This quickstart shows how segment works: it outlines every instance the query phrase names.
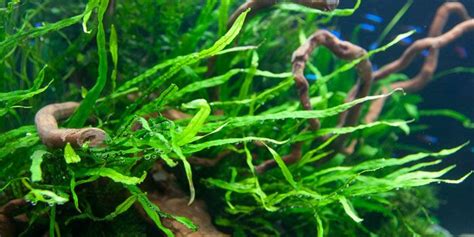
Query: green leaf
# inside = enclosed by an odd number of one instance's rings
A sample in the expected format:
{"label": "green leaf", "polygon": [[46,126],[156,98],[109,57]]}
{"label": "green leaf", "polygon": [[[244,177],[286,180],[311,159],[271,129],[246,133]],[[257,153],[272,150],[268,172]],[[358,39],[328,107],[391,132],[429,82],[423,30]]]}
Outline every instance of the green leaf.
{"label": "green leaf", "polygon": [[230,0],[221,0],[220,3],[220,5],[218,11],[218,34],[221,35],[224,33],[227,28],[227,23],[229,18],[228,13],[230,5]]}
{"label": "green leaf", "polygon": [[210,114],[211,110],[209,105],[206,100],[202,99],[198,99],[191,102],[182,106],[185,108],[189,108],[193,109],[198,108],[199,110],[186,127],[181,133],[177,135],[178,139],[176,143],[178,146],[182,146],[192,141],[196,135],[200,130],[204,124],[204,123]]}
{"label": "green leaf", "polygon": [[3,102],[1,106],[6,106],[3,108],[0,107],[0,117],[6,114],[10,109],[17,108],[25,108],[21,106],[16,106],[14,105],[31,98],[37,95],[42,93],[50,86],[53,81],[50,81],[47,85],[42,88],[39,87],[43,84],[45,72],[47,66],[44,66],[38,74],[34,80],[34,84],[30,89],[26,90],[19,90],[7,92],[0,93],[0,102]]}
{"label": "green leaf", "polygon": [[136,195],[138,200],[145,212],[155,224],[166,236],[170,237],[174,236],[173,232],[169,229],[164,226],[161,222],[159,215],[161,212],[158,206],[157,206],[149,200],[143,192],[136,186],[131,185],[127,185],[128,190],[133,194]]}
{"label": "green leaf", "polygon": [[438,110],[425,110],[419,111],[420,116],[442,116],[450,118],[458,121],[462,123],[464,127],[472,129],[473,127],[474,129],[474,123],[466,116],[456,111],[451,110],[447,109],[440,109]]}
{"label": "green leaf", "polygon": [[276,144],[283,144],[287,142],[288,141],[279,141],[267,138],[259,137],[246,137],[242,138],[228,138],[216,140],[209,141],[198,144],[194,144],[188,145],[187,146],[182,149],[184,149],[184,153],[188,154],[193,153],[212,147],[217,146],[221,146],[231,144],[246,142],[251,141],[259,141],[268,142]]}
{"label": "green leaf", "polygon": [[30,133],[32,134],[28,134],[25,136],[19,137],[15,140],[11,140],[5,144],[3,144],[0,148],[0,161],[5,157],[12,154],[13,153],[17,150],[24,148],[29,148],[35,145],[39,142],[39,138],[36,134]]}
{"label": "green leaf", "polygon": [[293,3],[283,3],[278,5],[279,8],[283,10],[291,11],[295,11],[305,13],[311,13],[320,15],[331,16],[329,17],[338,16],[351,16],[359,7],[362,1],[358,0],[353,8],[345,9],[336,9],[332,11],[324,11],[317,9],[315,9],[301,5]]}
{"label": "green leaf", "polygon": [[153,132],[150,127],[149,123],[148,122],[145,118],[141,117],[138,118],[138,119],[143,128],[144,129],[148,131],[149,132]]}
{"label": "green leaf", "polygon": [[74,204],[75,207],[77,211],[81,213],[82,212],[79,207],[79,200],[76,192],[75,191],[75,187],[77,186],[76,182],[75,175],[72,171],[71,173],[72,173],[70,181],[70,189]]}
{"label": "green leaf", "polygon": [[81,158],[76,153],[72,147],[69,142],[65,145],[64,152],[64,157],[67,164],[76,163],[80,162],[81,160]]}
{"label": "green leaf", "polygon": [[358,216],[351,204],[344,196],[340,196],[342,197],[339,197],[339,201],[342,205],[344,210],[348,216],[356,222],[358,223],[363,221],[363,219],[359,217]]}
{"label": "green leaf", "polygon": [[153,80],[151,84],[147,85],[147,89],[137,101],[131,105],[126,113],[130,113],[143,103],[146,98],[157,88],[177,73],[184,67],[195,63],[201,60],[215,55],[221,51],[235,39],[242,27],[246,16],[249,10],[247,10],[238,17],[234,24],[225,35],[215,42],[215,44],[209,48],[202,51],[184,56],[180,56],[165,63],[157,65],[148,71],[126,83],[118,91],[129,89],[129,87],[143,80],[157,72],[161,68],[167,66],[171,66],[166,73]]}
{"label": "green leaf", "polygon": [[176,100],[182,97],[186,94],[208,88],[223,84],[224,83],[228,81],[233,76],[240,72],[244,72],[244,69],[232,69],[225,73],[225,74],[204,80],[195,82],[188,85],[179,90],[171,100]]}
{"label": "green leaf", "polygon": [[28,201],[34,203],[40,202],[44,202],[50,205],[61,205],[69,201],[69,197],[66,193],[57,194],[49,190],[36,189],[32,189],[29,193],[26,194],[24,198]]}
{"label": "green leaf", "polygon": [[117,75],[118,65],[118,43],[116,30],[114,25],[112,23],[111,27],[109,49],[114,67],[111,75],[112,89],[112,94],[115,90],[116,86]]}
{"label": "green leaf", "polygon": [[449,69],[438,73],[434,76],[433,80],[436,80],[444,77],[448,75],[455,74],[459,74],[463,73],[474,74],[474,67],[454,67],[456,68]]}
{"label": "green leaf", "polygon": [[85,33],[90,33],[92,32],[87,29],[87,24],[91,16],[93,10],[99,6],[99,0],[89,0],[86,6],[86,8],[83,14],[82,20],[82,24],[83,30]]}
{"label": "green leaf", "polygon": [[115,182],[132,185],[141,183],[146,177],[146,173],[145,171],[141,177],[132,177],[124,175],[115,170],[111,168],[103,167],[99,167],[101,168],[95,168],[79,169],[76,173],[77,177],[95,176],[106,177],[111,179]]}
{"label": "green leaf", "polygon": [[190,195],[190,199],[188,205],[189,205],[194,201],[195,197],[195,190],[192,177],[192,171],[190,163],[188,162],[181,149],[177,144],[173,142],[172,145],[173,152],[175,152],[178,157],[183,163],[184,168],[188,183]]}
{"label": "green leaf", "polygon": [[272,155],[278,166],[282,172],[286,180],[294,189],[298,189],[298,186],[293,177],[293,176],[288,168],[285,163],[277,152],[270,147],[264,143],[265,145]]}
{"label": "green leaf", "polygon": [[43,161],[43,157],[45,154],[49,154],[50,153],[44,150],[36,150],[31,156],[31,158],[32,162],[30,167],[31,177],[31,181],[34,182],[38,182],[42,181],[42,174],[41,165]]}
{"label": "green leaf", "polygon": [[357,131],[362,130],[369,128],[381,126],[387,126],[400,128],[405,134],[409,134],[410,130],[408,124],[411,121],[377,121],[372,123],[366,124],[362,124],[357,126],[351,127],[345,127],[325,128],[321,129],[316,132],[309,132],[300,134],[293,138],[292,141],[301,141],[310,140],[319,137],[327,135],[339,135],[352,133]]}
{"label": "green leaf", "polygon": [[276,211],[279,209],[277,207],[271,206],[267,204],[267,196],[265,192],[262,189],[256,173],[256,170],[254,166],[252,161],[253,159],[252,155],[249,150],[246,143],[244,143],[244,148],[246,156],[246,163],[252,174],[255,186],[254,191],[255,195],[258,197],[258,201],[260,201],[265,209],[266,210],[271,212]]}
{"label": "green leaf", "polygon": [[107,9],[109,0],[100,0],[100,4],[98,7],[98,31],[96,37],[97,46],[98,50],[99,64],[98,69],[98,76],[97,80],[95,84],[89,91],[84,99],[71,117],[68,125],[71,127],[82,127],[85,123],[92,111],[92,109],[106,84],[108,68],[107,59],[106,40],[103,19],[105,13]]}
{"label": "green leaf", "polygon": [[136,115],[143,116],[148,115],[148,114],[153,112],[160,111],[163,105],[170,100],[175,98],[179,98],[178,91],[179,88],[174,84],[171,84],[167,89],[161,92],[160,96],[149,103],[145,105],[135,113]]}
{"label": "green leaf", "polygon": [[132,195],[125,200],[117,206],[116,206],[114,211],[110,213],[103,217],[97,217],[92,214],[89,209],[86,213],[80,215],[74,216],[70,218],[66,221],[66,223],[70,223],[71,221],[89,218],[90,219],[94,221],[110,221],[130,209],[137,199],[137,195]]}
{"label": "green leaf", "polygon": [[258,46],[253,46],[249,45],[251,46],[240,46],[234,47],[227,49],[221,51],[216,54],[217,55],[227,54],[233,52],[238,52],[252,50],[258,49]]}
{"label": "green leaf", "polygon": [[405,4],[397,13],[387,25],[378,38],[375,42],[377,45],[381,43],[392,29],[397,25],[400,20],[410,8],[413,3],[413,0],[408,0]]}
{"label": "green leaf", "polygon": [[316,213],[314,215],[316,221],[317,227],[317,235],[318,233],[317,237],[324,237],[324,227],[320,216]]}
{"label": "green leaf", "polygon": [[[364,102],[378,99],[390,96],[397,91],[402,91],[398,89],[387,94],[381,95],[363,97],[341,105],[326,109],[322,110],[302,111],[285,111],[277,113],[251,116],[233,117],[228,119],[225,123],[228,123],[227,127],[234,128],[238,127],[251,126],[255,124],[270,120],[273,121],[284,119],[298,119],[321,118],[333,116],[337,115],[347,110],[356,105]],[[205,131],[213,130],[221,125],[220,123],[208,123],[205,127]]]}
{"label": "green leaf", "polygon": [[36,38],[55,31],[59,31],[59,30],[77,23],[83,18],[83,13],[79,15],[68,18],[66,18],[56,22],[48,24],[44,24],[43,26],[33,28],[29,30],[25,31],[20,31],[12,35],[9,35],[4,41],[0,42],[0,55],[2,55],[2,61],[6,50],[10,50],[14,48],[25,40],[30,39]]}
{"label": "green leaf", "polygon": [[27,126],[18,127],[18,128],[2,133],[0,137],[0,146],[4,146],[4,145],[13,141],[19,138],[19,137],[30,136],[36,136],[36,130],[35,126],[31,125],[27,125]]}

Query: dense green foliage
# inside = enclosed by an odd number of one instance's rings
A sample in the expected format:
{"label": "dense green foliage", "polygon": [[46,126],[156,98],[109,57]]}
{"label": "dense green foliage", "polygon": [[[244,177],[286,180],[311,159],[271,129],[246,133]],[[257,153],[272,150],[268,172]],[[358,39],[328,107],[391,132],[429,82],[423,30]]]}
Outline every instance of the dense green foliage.
{"label": "dense green foliage", "polygon": [[[50,235],[67,235],[82,230],[84,235],[144,235],[160,231],[169,236],[174,235],[159,219],[170,216],[149,200],[139,185],[150,176],[154,162],[164,163],[168,171],[174,173],[193,202],[195,197],[206,201],[216,226],[236,236],[309,236],[360,236],[373,235],[388,236],[396,230],[402,236],[414,235],[437,236],[434,218],[429,217],[429,210],[437,205],[429,184],[438,182],[459,183],[470,174],[455,180],[444,180],[443,175],[455,167],[438,168],[442,158],[456,152],[464,146],[432,152],[418,149],[411,155],[396,145],[399,137],[423,128],[415,122],[421,116],[447,116],[461,121],[468,128],[473,124],[462,115],[450,110],[418,111],[419,96],[395,91],[387,95],[366,97],[347,103],[343,101],[356,78],[354,67],[357,63],[337,60],[325,48],[318,49],[308,70],[321,78],[310,86],[314,111],[302,111],[299,105],[290,68],[291,53],[314,30],[338,17],[348,17],[358,8],[337,10],[329,15],[290,4],[283,5],[245,21],[246,13],[242,14],[231,28],[227,29],[226,23],[230,13],[240,2],[229,0],[174,1],[160,0],[109,0],[69,1],[50,0],[46,1],[7,1],[0,6],[0,107],[0,203],[23,197],[32,204],[23,210],[29,215],[29,224],[23,235],[41,234],[49,230]],[[66,101],[83,101],[74,115],[61,126],[83,127],[89,117],[96,117],[96,126],[108,132],[106,146],[98,148],[66,146],[62,149],[49,149],[42,145],[33,125],[34,113],[44,105]],[[383,96],[391,97],[379,122],[352,127],[336,128],[339,114],[358,104],[366,103]],[[363,140],[352,155],[337,154],[325,164],[317,163],[336,152],[330,145],[338,136],[350,133],[350,139]],[[288,167],[280,157],[291,152],[291,144],[303,141],[303,159]],[[224,151],[232,151],[212,168],[191,165],[188,158],[199,157],[211,159]],[[180,109],[193,117],[170,121],[159,113],[170,109]],[[279,166],[262,174],[257,174],[254,166],[273,158]],[[306,129],[308,118],[321,118],[323,128],[314,134]],[[141,205],[156,226],[149,226],[132,206]],[[380,81],[375,87],[380,88],[390,81],[408,79],[400,73]],[[402,35],[385,46],[368,54],[380,54],[407,35]],[[188,218],[173,216],[191,229],[197,228]],[[211,69],[208,73],[209,59],[218,56]],[[142,129],[132,130],[138,123]]]}

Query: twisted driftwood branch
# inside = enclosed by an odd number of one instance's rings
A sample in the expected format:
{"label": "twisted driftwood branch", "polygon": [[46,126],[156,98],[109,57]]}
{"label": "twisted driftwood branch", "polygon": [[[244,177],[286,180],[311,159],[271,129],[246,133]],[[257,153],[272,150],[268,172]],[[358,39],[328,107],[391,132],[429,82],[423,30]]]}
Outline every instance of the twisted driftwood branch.
{"label": "twisted driftwood branch", "polygon": [[[305,110],[312,110],[310,99],[308,92],[309,86],[308,82],[304,75],[304,70],[308,59],[315,48],[321,46],[325,46],[338,57],[344,60],[354,60],[366,56],[367,52],[360,47],[349,42],[340,40],[330,32],[325,30],[319,30],[308,38],[308,40],[295,51],[292,58],[293,72],[301,103]],[[359,78],[356,84],[351,90],[346,100],[351,101],[355,99],[364,97],[369,94],[372,82],[372,68],[371,63],[367,57],[356,64],[356,68]],[[361,105],[356,105],[347,112],[341,115],[340,124],[342,126],[350,126],[355,124],[360,114]],[[319,129],[320,122],[316,119],[309,119],[311,126],[314,130]]]}
{"label": "twisted driftwood branch", "polygon": [[[416,92],[423,89],[431,80],[438,64],[439,54],[440,49],[460,37],[465,33],[474,30],[474,20],[472,20],[464,6],[460,3],[456,2],[450,2],[442,5],[438,10],[433,21],[427,38],[421,39],[416,41],[409,47],[405,51],[399,58],[383,67],[374,73],[374,79],[377,80],[389,76],[390,74],[398,72],[404,69],[424,50],[428,49],[429,53],[426,57],[423,65],[419,73],[414,77],[407,81],[395,82],[390,85],[391,88],[401,88],[408,92]],[[381,112],[385,103],[386,98],[382,98],[372,103],[370,107],[369,112],[364,120],[369,123],[376,120]],[[441,33],[451,14],[457,14],[463,21],[444,34]],[[382,92],[387,91],[387,89],[382,89]]]}
{"label": "twisted driftwood branch", "polygon": [[[366,56],[367,52],[360,47],[349,42],[340,40],[330,32],[325,30],[319,30],[309,37],[307,41],[294,51],[292,59],[293,68],[292,70],[295,80],[296,85],[302,106],[306,110],[312,110],[309,93],[309,84],[304,75],[304,71],[307,62],[311,54],[315,48],[322,46],[326,47],[338,57],[344,60],[354,60]],[[366,97],[369,94],[372,82],[372,65],[368,58],[363,58],[356,66],[359,78],[356,84],[351,90],[346,100],[348,102],[358,98]],[[356,124],[360,115],[361,105],[356,105],[346,112],[342,113],[340,116],[339,126],[352,126]],[[293,152],[284,158],[285,163],[290,164],[299,160],[301,156],[301,143],[296,143],[293,147]],[[256,167],[258,171],[263,172],[268,169],[275,166],[275,160],[268,160]],[[320,121],[315,118],[309,119],[311,130],[317,130],[320,128]],[[336,149],[343,149],[343,144],[347,136],[341,135],[335,142]]]}
{"label": "twisted driftwood branch", "polygon": [[63,103],[51,104],[44,107],[37,112],[35,118],[35,122],[38,133],[43,143],[50,148],[63,148],[67,142],[74,146],[79,147],[88,142],[91,147],[102,145],[107,134],[102,130],[97,128],[88,128],[72,129],[58,128],[58,120],[65,119],[71,115],[80,104],[76,102],[67,102]]}
{"label": "twisted driftwood branch", "polygon": [[[380,79],[404,69],[411,64],[415,57],[428,48],[429,53],[420,72],[415,77],[408,81],[396,82],[390,85],[391,89],[401,88],[408,92],[416,92],[422,89],[430,82],[437,67],[440,49],[460,37],[465,33],[474,30],[474,19],[471,18],[463,5],[457,2],[450,2],[442,5],[438,10],[429,31],[429,37],[417,41],[413,44],[396,60],[377,71],[372,73],[371,62],[367,59],[362,60],[356,67],[359,77],[358,81],[348,94],[346,101],[351,101],[357,98],[361,98],[369,95],[371,87],[372,81]],[[357,46],[345,41],[341,41],[326,31],[319,31],[314,34],[301,46],[294,53],[292,61],[293,65],[293,72],[301,103],[304,109],[308,110],[312,109],[309,98],[308,89],[309,85],[304,75],[304,69],[307,61],[314,48],[322,45],[328,48],[337,56],[342,59],[349,60],[353,60],[364,56],[366,51]],[[356,105],[347,112],[342,113],[340,116],[339,126],[353,126],[357,124],[360,116],[361,105]],[[386,98],[381,98],[372,103],[364,120],[368,123],[375,121],[381,112],[385,103]],[[333,146],[338,150],[350,155],[353,151],[356,144],[354,141],[346,150],[344,143],[348,135],[344,135],[336,139]],[[446,33],[442,34],[442,31],[452,13],[459,15],[463,21]],[[294,149],[285,161],[289,164],[297,161],[301,155],[301,143],[293,148]],[[272,159],[263,163],[256,168],[262,172],[269,168],[274,166]],[[320,123],[318,119],[309,119],[312,130],[319,130]],[[380,93],[388,93],[388,88],[382,88]]]}

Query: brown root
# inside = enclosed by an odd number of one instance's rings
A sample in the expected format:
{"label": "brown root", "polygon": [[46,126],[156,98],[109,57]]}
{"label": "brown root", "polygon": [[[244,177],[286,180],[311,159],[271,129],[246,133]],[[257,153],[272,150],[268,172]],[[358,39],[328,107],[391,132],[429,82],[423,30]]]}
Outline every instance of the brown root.
{"label": "brown root", "polygon": [[37,112],[35,118],[35,122],[38,133],[43,143],[50,148],[60,148],[64,147],[66,143],[70,143],[72,146],[79,147],[87,142],[93,147],[102,145],[107,134],[102,130],[97,128],[86,128],[74,129],[58,128],[58,120],[65,119],[71,115],[80,104],[76,102],[66,102],[64,103],[51,104],[44,107]]}

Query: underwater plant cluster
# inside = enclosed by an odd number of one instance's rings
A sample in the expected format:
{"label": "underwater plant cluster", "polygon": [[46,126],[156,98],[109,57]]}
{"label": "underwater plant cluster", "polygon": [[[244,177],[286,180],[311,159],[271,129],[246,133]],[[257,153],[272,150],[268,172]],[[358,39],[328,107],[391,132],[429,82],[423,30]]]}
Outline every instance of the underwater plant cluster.
{"label": "underwater plant cluster", "polygon": [[[341,33],[338,22],[352,17],[368,0],[339,1],[335,0],[179,0],[92,0],[64,1],[8,0],[0,3],[0,105],[0,236],[369,236],[452,236],[432,213],[440,205],[433,184],[458,184],[469,178],[471,171],[449,180],[446,176],[456,165],[445,165],[443,159],[467,147],[470,141],[450,147],[432,149],[404,144],[403,139],[410,135],[435,143],[422,119],[426,117],[445,117],[459,122],[467,129],[474,128],[470,118],[452,109],[422,109],[420,92],[429,84],[448,75],[474,72],[472,68],[459,67],[441,71],[437,65],[444,59],[439,51],[474,30],[474,21],[465,5],[457,1],[441,3],[428,27],[408,25],[400,35],[392,32],[415,2],[407,0],[391,19],[384,19],[375,13],[363,13],[364,20],[353,27],[350,37]],[[360,44],[366,32],[374,32],[379,27],[381,32],[369,46]],[[466,49],[458,45],[455,52],[461,57],[468,57]],[[407,69],[415,66],[418,71],[413,77]],[[382,64],[375,57],[383,57]],[[400,53],[389,53],[398,48]]]}

